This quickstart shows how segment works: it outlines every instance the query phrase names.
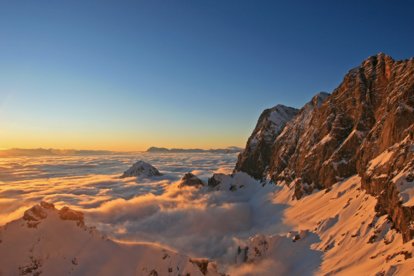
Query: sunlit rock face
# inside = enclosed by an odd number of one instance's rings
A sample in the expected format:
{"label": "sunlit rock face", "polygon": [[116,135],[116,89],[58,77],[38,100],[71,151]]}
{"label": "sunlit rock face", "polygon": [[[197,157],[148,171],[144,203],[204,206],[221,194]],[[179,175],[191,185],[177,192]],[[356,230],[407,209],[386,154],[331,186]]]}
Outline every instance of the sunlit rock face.
{"label": "sunlit rock face", "polygon": [[204,184],[202,180],[200,179],[195,175],[189,172],[184,175],[180,181],[179,185],[178,186],[179,188],[186,187],[200,187],[204,186]]}
{"label": "sunlit rock face", "polygon": [[[316,189],[328,188],[337,182],[358,173],[362,179],[362,187],[379,198],[377,209],[390,215],[398,230],[402,230],[405,240],[413,238],[414,220],[413,209],[404,202],[410,202],[414,195],[410,192],[405,192],[402,201],[400,189],[396,186],[397,180],[395,176],[401,174],[411,176],[414,112],[414,59],[397,61],[382,53],[367,58],[361,65],[349,71],[340,85],[333,91],[332,95],[318,94],[291,119],[272,142],[263,144],[257,143],[259,147],[255,149],[259,156],[269,156],[265,158],[255,158],[256,162],[246,162],[247,168],[243,170],[258,178],[267,166],[267,176],[276,182],[283,181],[294,186],[295,198],[300,198]],[[394,151],[393,156],[381,166],[368,170],[371,161],[386,150]],[[259,131],[255,129],[244,152],[251,152],[249,144]],[[411,184],[409,176],[402,189],[406,191]],[[239,159],[253,159],[255,153]]]}
{"label": "sunlit rock face", "polygon": [[282,105],[278,105],[272,108],[266,109],[260,116],[256,126],[252,134],[248,140],[244,151],[240,153],[235,169],[235,171],[242,171],[247,173],[257,179],[261,179],[269,163],[271,150],[274,141],[276,137],[283,129],[288,121],[292,119],[297,114],[298,110],[294,108]]}
{"label": "sunlit rock face", "polygon": [[294,180],[295,176],[290,173],[290,168],[288,168],[289,163],[294,163],[299,157],[296,149],[308,141],[308,137],[305,134],[308,130],[311,123],[312,115],[315,110],[320,108],[324,101],[328,98],[329,94],[324,92],[320,92],[312,98],[312,100],[303,106],[292,120],[288,122],[285,128],[275,140],[271,151],[271,162],[269,162],[269,170],[268,174],[276,181],[284,180],[289,182]]}
{"label": "sunlit rock face", "polygon": [[414,121],[414,115],[409,106],[414,106],[413,97],[414,60],[396,62],[390,57],[381,53],[367,59],[358,67],[351,70],[345,77],[341,84],[319,107],[314,109],[309,115],[309,123],[305,126],[304,130],[298,138],[299,142],[290,151],[290,157],[283,155],[285,145],[290,144],[289,135],[294,130],[296,124],[289,125],[278,138],[274,146],[270,166],[270,172],[272,179],[277,180],[281,176],[288,180],[298,179],[296,183],[297,197],[301,197],[304,192],[303,187],[311,191],[315,188],[325,188],[342,179],[365,171],[367,162],[395,143],[404,139],[403,133]]}
{"label": "sunlit rock face", "polygon": [[414,141],[411,134],[414,130],[413,125],[405,131],[407,134],[406,138],[402,141],[393,145],[375,158],[371,160],[365,170],[361,171],[362,179],[362,187],[370,193],[377,196],[378,202],[376,206],[376,211],[380,214],[388,214],[390,218],[394,223],[397,229],[401,231],[404,241],[408,241],[414,237]]}
{"label": "sunlit rock face", "polygon": [[161,176],[162,174],[154,167],[150,164],[140,160],[133,164],[133,166],[131,167],[122,174],[121,178],[130,177],[148,177]]}

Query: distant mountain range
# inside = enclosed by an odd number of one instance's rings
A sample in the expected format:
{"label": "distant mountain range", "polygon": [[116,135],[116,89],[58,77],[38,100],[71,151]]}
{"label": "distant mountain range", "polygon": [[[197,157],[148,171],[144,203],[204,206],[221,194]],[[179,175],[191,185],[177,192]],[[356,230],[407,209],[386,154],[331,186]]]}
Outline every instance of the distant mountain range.
{"label": "distant mountain range", "polygon": [[238,147],[232,146],[233,147],[229,147],[222,149],[206,149],[208,150],[203,149],[199,149],[195,148],[196,149],[191,149],[171,148],[171,149],[160,147],[151,147],[147,149],[147,152],[156,153],[203,153],[207,152],[216,153],[237,153],[242,151],[243,149]]}
{"label": "distant mountain range", "polygon": [[[0,157],[15,157],[26,156],[30,157],[41,156],[58,156],[71,155],[75,156],[92,155],[104,155],[127,154],[136,154],[136,151],[126,152],[122,152],[103,150],[81,150],[69,149],[37,148],[33,149],[15,148],[10,149],[0,150]],[[210,149],[206,150],[202,149],[186,149],[174,148],[170,149],[159,147],[151,147],[145,152],[158,153],[209,153],[207,152],[216,153],[239,153],[244,149],[237,147],[230,147],[222,149]]]}
{"label": "distant mountain range", "polygon": [[47,149],[42,148],[32,149],[28,149],[14,148],[12,149],[0,150],[0,157],[8,157],[31,156],[45,156],[76,155],[98,155],[115,154],[115,152],[102,150],[84,150],[62,149],[51,149],[53,148]]}

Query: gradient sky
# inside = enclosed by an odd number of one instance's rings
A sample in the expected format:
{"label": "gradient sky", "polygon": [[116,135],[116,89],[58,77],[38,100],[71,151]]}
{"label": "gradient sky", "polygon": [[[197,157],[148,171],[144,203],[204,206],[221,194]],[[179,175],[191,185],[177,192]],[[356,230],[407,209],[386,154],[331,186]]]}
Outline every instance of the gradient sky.
{"label": "gradient sky", "polygon": [[407,1],[224,1],[166,1],[1,1],[0,6],[0,148],[29,147],[126,150],[143,150],[152,145],[171,147],[223,147],[233,145],[243,146],[262,110],[278,103],[300,107],[319,91],[332,91],[340,82],[347,71],[369,56],[383,51],[398,60],[414,56],[414,5]]}

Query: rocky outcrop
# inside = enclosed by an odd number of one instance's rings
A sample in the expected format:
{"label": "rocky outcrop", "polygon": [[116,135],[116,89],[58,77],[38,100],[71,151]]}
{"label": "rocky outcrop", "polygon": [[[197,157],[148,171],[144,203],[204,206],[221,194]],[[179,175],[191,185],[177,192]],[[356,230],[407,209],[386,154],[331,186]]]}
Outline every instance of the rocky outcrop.
{"label": "rocky outcrop", "polygon": [[288,165],[294,160],[298,159],[298,155],[296,149],[307,141],[307,137],[305,133],[309,128],[314,110],[319,108],[329,95],[327,92],[320,92],[312,98],[312,100],[306,104],[300,109],[297,115],[292,120],[288,122],[285,128],[275,140],[272,149],[272,160],[269,165],[269,176],[272,176],[274,181],[285,180],[289,182],[294,180],[295,176],[291,174]]}
{"label": "rocky outcrop", "polygon": [[289,121],[297,114],[298,110],[294,108],[281,105],[265,110],[260,116],[256,126],[252,134],[248,140],[244,151],[239,154],[237,163],[234,171],[242,171],[247,173],[257,179],[261,179],[269,163],[271,155],[271,149],[274,141],[277,136],[283,129],[288,121]]}
{"label": "rocky outcrop", "polygon": [[211,188],[215,188],[219,186],[223,181],[231,177],[232,176],[221,173],[214,173],[208,180],[208,186]]}
{"label": "rocky outcrop", "polygon": [[[413,238],[414,218],[412,207],[407,205],[414,196],[414,192],[403,193],[397,184],[396,175],[407,174],[408,178],[403,187],[410,186],[410,171],[413,166],[412,155],[414,112],[414,59],[396,61],[383,53],[367,58],[361,65],[349,71],[340,85],[333,91],[332,95],[320,94],[314,97],[311,102],[304,106],[294,118],[289,121],[270,146],[265,142],[241,160],[251,160],[251,162],[241,162],[249,167],[242,169],[256,177],[263,172],[275,182],[285,181],[289,185],[294,186],[294,197],[298,199],[316,189],[328,188],[335,183],[356,174],[361,176],[363,189],[378,197],[378,211],[389,214],[396,228],[402,231],[405,240]],[[370,168],[374,159],[385,152],[392,152],[389,159],[381,165]],[[249,143],[259,131],[255,130],[248,143],[245,152],[249,153]],[[401,199],[402,193],[405,198]]]}
{"label": "rocky outcrop", "polygon": [[75,221],[80,226],[84,226],[84,215],[81,211],[76,211],[70,208],[65,206],[58,210],[55,208],[54,204],[42,201],[40,204],[37,204],[25,211],[22,220],[26,221],[28,228],[36,228],[41,222],[47,218],[49,213],[57,212],[60,219],[64,220],[68,220]]}
{"label": "rocky outcrop", "polygon": [[203,181],[193,174],[189,172],[185,174],[180,181],[180,182],[178,186],[179,188],[186,187],[200,187],[204,186],[204,185]]}
{"label": "rocky outcrop", "polygon": [[[402,101],[413,96],[413,60],[395,62],[392,58],[381,53],[376,56],[370,57],[359,66],[348,73],[339,87],[318,108],[314,108],[308,115],[308,120],[293,120],[277,138],[272,151],[269,174],[275,182],[282,179],[288,182],[295,181],[296,198],[300,198],[304,193],[309,192],[316,188],[327,188],[338,181],[355,174],[364,171],[367,162],[397,141],[401,140],[403,131],[413,120],[413,115],[409,115],[404,118],[389,116],[392,109],[397,109],[404,113],[414,104]],[[301,126],[299,122],[304,122],[305,126]]]}
{"label": "rocky outcrop", "polygon": [[132,177],[146,177],[161,176],[162,174],[154,167],[150,164],[140,160],[133,164],[134,165],[127,170],[126,170],[121,177],[121,178]]}
{"label": "rocky outcrop", "polygon": [[406,137],[403,141],[394,145],[386,150],[368,163],[367,169],[361,171],[362,179],[362,187],[370,193],[377,196],[377,200],[376,211],[381,215],[388,214],[390,219],[396,228],[401,231],[404,241],[408,241],[414,237],[414,140],[412,134],[414,130],[414,124],[410,128],[405,131]]}

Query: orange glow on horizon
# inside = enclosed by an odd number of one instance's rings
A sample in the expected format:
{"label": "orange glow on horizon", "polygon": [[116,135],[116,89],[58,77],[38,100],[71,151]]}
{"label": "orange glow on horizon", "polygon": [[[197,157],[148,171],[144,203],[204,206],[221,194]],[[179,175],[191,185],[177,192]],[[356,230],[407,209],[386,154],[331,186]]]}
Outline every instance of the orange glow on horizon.
{"label": "orange glow on horizon", "polygon": [[238,143],[233,143],[235,137],[210,137],[188,138],[184,139],[171,135],[168,140],[163,137],[145,137],[144,135],[140,137],[132,136],[103,134],[87,135],[68,133],[64,133],[57,135],[32,133],[27,135],[16,133],[14,134],[6,133],[0,142],[0,150],[4,150],[16,148],[25,149],[35,149],[40,148],[49,149],[49,148],[58,149],[93,150],[126,151],[144,151],[153,146],[157,147],[174,148],[182,148],[186,149],[193,148],[207,149],[218,148],[225,148],[231,146],[236,146],[243,147],[245,142],[243,138],[239,139]]}

